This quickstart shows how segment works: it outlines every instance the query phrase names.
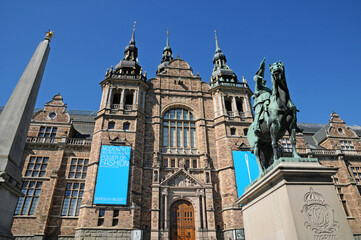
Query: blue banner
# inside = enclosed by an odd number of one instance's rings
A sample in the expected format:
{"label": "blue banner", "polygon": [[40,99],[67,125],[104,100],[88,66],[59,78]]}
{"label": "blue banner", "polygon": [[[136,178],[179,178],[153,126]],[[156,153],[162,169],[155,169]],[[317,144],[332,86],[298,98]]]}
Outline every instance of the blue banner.
{"label": "blue banner", "polygon": [[131,149],[131,147],[127,146],[118,146],[102,145],[101,150],[98,172],[95,193],[94,200],[94,204],[102,204],[121,205],[125,205],[127,202],[128,184],[129,172]]}
{"label": "blue banner", "polygon": [[248,151],[232,151],[234,163],[236,179],[237,186],[238,192],[238,197],[239,197],[245,192],[245,188],[254,180],[259,176],[259,171],[255,155]]}

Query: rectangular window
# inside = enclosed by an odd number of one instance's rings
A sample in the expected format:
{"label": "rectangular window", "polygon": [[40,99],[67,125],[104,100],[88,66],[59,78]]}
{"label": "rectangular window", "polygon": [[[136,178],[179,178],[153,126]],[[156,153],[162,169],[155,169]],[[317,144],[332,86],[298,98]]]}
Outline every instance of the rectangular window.
{"label": "rectangular window", "polygon": [[169,127],[164,127],[163,130],[163,146],[164,146],[168,147],[169,145],[168,146],[169,138],[169,134],[168,130],[169,132]]}
{"label": "rectangular window", "polygon": [[189,147],[189,128],[185,128],[184,131],[184,147]]}
{"label": "rectangular window", "polygon": [[27,168],[25,172],[25,177],[44,177],[45,175],[47,166],[49,159],[48,157],[45,157],[31,156],[28,163]]}
{"label": "rectangular window", "polygon": [[67,183],[65,195],[63,203],[62,211],[61,215],[64,216],[78,216],[84,190],[85,183],[77,183],[73,182],[75,183]]}
{"label": "rectangular window", "polygon": [[185,167],[188,169],[190,166],[190,160],[188,159],[186,160],[185,161]]}
{"label": "rectangular window", "polygon": [[119,217],[119,210],[113,210],[113,215],[112,226],[117,226],[119,221],[118,219]]}
{"label": "rectangular window", "polygon": [[183,145],[182,130],[183,129],[178,127],[177,130],[177,147],[182,147]]}
{"label": "rectangular window", "polygon": [[104,224],[105,210],[106,209],[99,209],[98,218],[98,226],[102,226]]}
{"label": "rectangular window", "polygon": [[171,167],[174,168],[175,166],[175,159],[171,159]]}
{"label": "rectangular window", "polygon": [[24,181],[23,184],[22,188],[22,192],[25,196],[20,197],[17,204],[14,214],[15,215],[34,215],[38,201],[39,197],[41,191],[42,183],[41,181]]}
{"label": "rectangular window", "polygon": [[351,171],[353,176],[355,179],[356,184],[358,184],[359,185],[361,181],[361,167],[351,167]]}
{"label": "rectangular window", "polygon": [[197,168],[197,160],[193,160],[193,168]]}
{"label": "rectangular window", "polygon": [[192,148],[195,147],[195,129],[193,128],[191,128],[191,146]]}
{"label": "rectangular window", "polygon": [[55,138],[57,131],[57,127],[45,127],[41,126],[38,135],[38,137],[52,138]]}
{"label": "rectangular window", "polygon": [[170,147],[175,147],[175,129],[176,128],[172,127],[170,129]]}
{"label": "rectangular window", "polygon": [[292,152],[292,146],[289,138],[282,138],[281,141],[282,148],[283,152]]}
{"label": "rectangular window", "polygon": [[165,158],[163,160],[163,167],[168,167],[168,160],[169,159]]}
{"label": "rectangular window", "polygon": [[88,161],[89,161],[88,159],[76,158],[72,158],[71,161],[68,177],[69,178],[86,179]]}
{"label": "rectangular window", "polygon": [[354,150],[354,147],[351,141],[340,141],[339,140],[340,144],[342,150],[352,150],[350,151]]}

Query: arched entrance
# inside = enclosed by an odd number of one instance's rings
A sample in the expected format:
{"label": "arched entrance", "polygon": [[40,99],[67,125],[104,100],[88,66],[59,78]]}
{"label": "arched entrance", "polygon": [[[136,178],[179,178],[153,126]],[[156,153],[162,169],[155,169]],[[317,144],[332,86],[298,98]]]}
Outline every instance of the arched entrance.
{"label": "arched entrance", "polygon": [[170,232],[171,240],[195,240],[195,232],[194,213],[194,209],[191,203],[183,200],[179,200],[172,204],[170,211]]}

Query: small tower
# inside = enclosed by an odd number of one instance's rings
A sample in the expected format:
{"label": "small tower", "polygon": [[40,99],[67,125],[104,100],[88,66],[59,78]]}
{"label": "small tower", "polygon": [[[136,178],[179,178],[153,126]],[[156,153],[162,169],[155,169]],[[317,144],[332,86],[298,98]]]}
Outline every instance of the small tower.
{"label": "small tower", "polygon": [[214,112],[214,128],[216,137],[215,145],[217,156],[213,163],[214,167],[217,172],[217,178],[219,181],[219,190],[221,198],[221,203],[222,209],[216,209],[216,211],[222,212],[219,217],[223,219],[224,225],[219,227],[221,232],[222,230],[224,239],[232,238],[232,232],[236,229],[242,228],[239,222],[233,219],[242,219],[240,210],[235,202],[238,196],[235,188],[236,184],[232,151],[237,151],[240,144],[248,144],[246,138],[248,127],[253,120],[250,104],[250,98],[252,93],[246,82],[239,82],[235,73],[227,65],[227,60],[225,55],[221,50],[219,46],[217,35],[215,36],[216,46],[216,50],[213,59],[214,66],[210,82],[210,92],[213,98]]}
{"label": "small tower", "polygon": [[161,63],[158,67],[157,73],[160,73],[164,71],[164,67],[168,65],[171,60],[173,60],[172,50],[170,46],[169,45],[169,32],[167,29],[167,35],[166,46],[164,48],[162,56]]}
{"label": "small tower", "polygon": [[[127,193],[126,204],[114,204],[107,207],[108,211],[116,211],[126,219],[116,226],[120,228],[126,228],[129,234],[131,230],[140,228],[140,212],[139,207],[141,203],[142,181],[142,174],[145,125],[145,116],[144,112],[145,96],[148,86],[145,75],[142,68],[137,62],[138,50],[135,44],[135,25],[134,27],[131,39],[124,52],[124,58],[113,68],[112,66],[106,73],[104,80],[100,83],[102,88],[102,96],[99,110],[96,119],[90,155],[88,173],[86,183],[86,194],[84,194],[83,203],[93,207],[81,209],[79,216],[80,228],[77,233],[82,236],[84,227],[95,227],[100,226],[97,222],[97,214],[105,207],[100,204],[93,202],[95,191],[91,190],[96,184],[96,177],[99,171],[100,151],[103,146],[121,146],[130,147],[129,172],[129,181],[127,186]],[[104,227],[109,227],[113,226],[105,223]],[[91,217],[94,221],[90,221]]]}

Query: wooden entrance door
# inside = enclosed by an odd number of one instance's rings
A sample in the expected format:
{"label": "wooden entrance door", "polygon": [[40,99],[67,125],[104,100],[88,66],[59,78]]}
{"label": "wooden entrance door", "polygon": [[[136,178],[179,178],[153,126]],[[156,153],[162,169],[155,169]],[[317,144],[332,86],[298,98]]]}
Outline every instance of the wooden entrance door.
{"label": "wooden entrance door", "polygon": [[170,222],[171,240],[194,240],[195,238],[195,234],[194,213],[194,209],[191,203],[188,202],[183,200],[181,200],[172,204],[170,211]]}

